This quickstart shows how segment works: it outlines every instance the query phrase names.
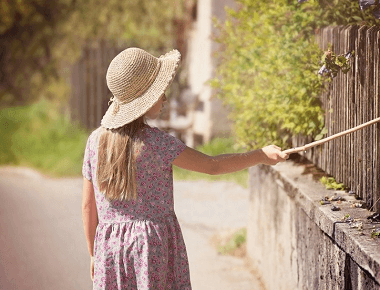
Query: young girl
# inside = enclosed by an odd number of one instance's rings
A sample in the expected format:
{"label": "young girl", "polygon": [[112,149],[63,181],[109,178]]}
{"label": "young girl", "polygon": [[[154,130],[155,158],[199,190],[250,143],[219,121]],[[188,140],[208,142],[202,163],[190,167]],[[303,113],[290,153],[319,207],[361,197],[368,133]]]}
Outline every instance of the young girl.
{"label": "young girl", "polygon": [[156,128],[152,128],[145,123],[145,118],[155,119],[160,114],[163,104],[166,100],[165,91],[175,76],[180,60],[180,53],[174,50],[158,58],[138,48],[128,48],[116,56],[111,62],[106,74],[107,84],[113,95],[112,102],[102,120],[99,128],[92,132],[88,139],[84,156],[83,171],[84,177],[82,211],[85,234],[91,259],[91,277],[94,289],[191,289],[189,270],[186,248],[178,221],[174,212],[172,164],[185,169],[210,174],[222,174],[238,171],[260,163],[273,165],[289,158],[277,147],[272,145],[242,154],[226,154],[215,156],[208,156],[188,147],[176,138]]}

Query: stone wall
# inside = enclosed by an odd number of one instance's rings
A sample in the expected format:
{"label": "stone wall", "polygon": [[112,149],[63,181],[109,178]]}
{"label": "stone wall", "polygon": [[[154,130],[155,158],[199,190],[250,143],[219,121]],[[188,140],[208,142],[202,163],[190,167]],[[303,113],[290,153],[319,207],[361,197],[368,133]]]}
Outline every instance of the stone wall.
{"label": "stone wall", "polygon": [[[250,214],[247,232],[247,253],[251,264],[260,275],[267,290],[324,289],[380,290],[380,238],[370,238],[373,227],[380,228],[380,224],[371,223],[365,218],[371,213],[365,209],[352,207],[353,203],[357,202],[354,197],[344,192],[335,192],[325,189],[323,185],[313,179],[311,174],[305,174],[306,166],[289,161],[272,167],[262,165],[250,168]],[[347,200],[321,206],[320,200],[326,196],[332,196],[336,194]],[[332,204],[340,207],[341,211],[331,211]],[[343,218],[349,216],[356,219],[352,222],[348,222]]]}

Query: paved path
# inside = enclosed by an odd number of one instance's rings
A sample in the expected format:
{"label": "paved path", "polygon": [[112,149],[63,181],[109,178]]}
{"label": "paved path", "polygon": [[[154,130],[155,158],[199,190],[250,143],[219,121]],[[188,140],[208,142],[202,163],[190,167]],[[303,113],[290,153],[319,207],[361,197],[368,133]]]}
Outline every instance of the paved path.
{"label": "paved path", "polygon": [[[89,275],[89,260],[81,221],[81,198],[82,178],[70,178],[54,179],[45,177],[30,169],[0,167],[0,290],[27,289],[54,290],[92,289]],[[248,214],[248,191],[234,184],[225,182],[187,181],[176,181],[174,186],[176,210],[188,250],[192,284],[194,290],[254,289],[261,290],[260,284],[248,270],[243,260],[238,258],[218,255],[210,240],[214,235],[230,229],[237,229],[246,225]]]}

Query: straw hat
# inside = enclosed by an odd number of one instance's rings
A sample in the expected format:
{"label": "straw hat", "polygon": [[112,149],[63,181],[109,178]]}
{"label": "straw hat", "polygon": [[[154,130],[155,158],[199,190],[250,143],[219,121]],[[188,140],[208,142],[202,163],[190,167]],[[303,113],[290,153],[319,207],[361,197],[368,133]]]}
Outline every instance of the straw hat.
{"label": "straw hat", "polygon": [[112,102],[101,121],[102,126],[110,129],[120,127],[133,121],[145,114],[161,97],[174,78],[178,68],[181,56],[178,50],[173,50],[157,58],[143,50],[138,48],[128,48],[121,52],[111,61],[106,74],[107,85],[113,96],[109,102]]}

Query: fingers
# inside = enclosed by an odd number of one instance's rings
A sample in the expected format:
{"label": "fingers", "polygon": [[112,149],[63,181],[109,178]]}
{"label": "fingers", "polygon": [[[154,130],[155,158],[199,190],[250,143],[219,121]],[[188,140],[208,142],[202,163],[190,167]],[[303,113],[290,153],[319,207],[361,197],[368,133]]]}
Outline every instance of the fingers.
{"label": "fingers", "polygon": [[275,145],[271,145],[274,146],[272,147],[278,150],[279,151],[281,152],[278,152],[278,156],[285,161],[286,160],[289,158],[289,154],[284,153],[280,147]]}
{"label": "fingers", "polygon": [[289,158],[289,154],[283,153],[285,152],[280,152],[279,156],[283,159],[286,160]]}
{"label": "fingers", "polygon": [[277,154],[277,155],[279,158],[278,162],[282,162],[286,161],[289,157],[289,154],[285,153],[280,150],[282,149],[276,146],[275,147],[280,151]]}
{"label": "fingers", "polygon": [[286,161],[289,157],[289,154],[283,152],[281,148],[278,146],[274,145],[270,145],[263,148],[262,149],[265,154],[267,158],[267,159],[265,162],[265,164],[272,165],[276,165],[277,163]]}

